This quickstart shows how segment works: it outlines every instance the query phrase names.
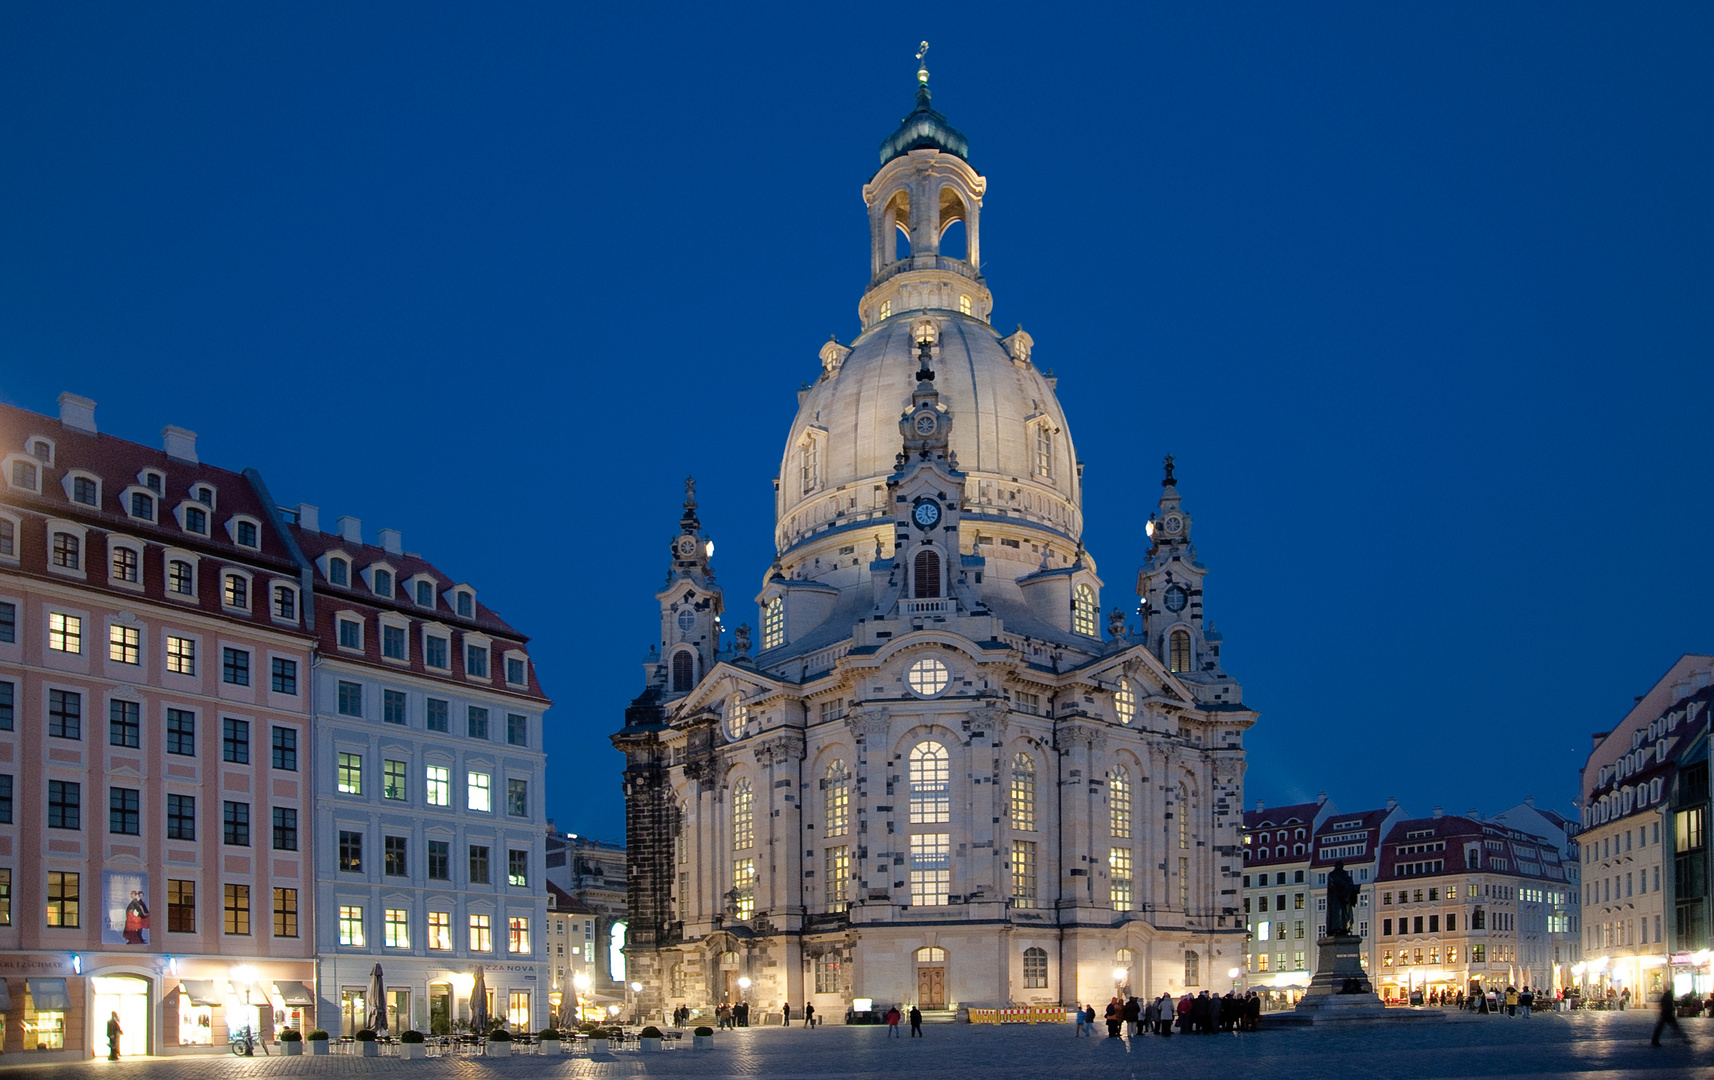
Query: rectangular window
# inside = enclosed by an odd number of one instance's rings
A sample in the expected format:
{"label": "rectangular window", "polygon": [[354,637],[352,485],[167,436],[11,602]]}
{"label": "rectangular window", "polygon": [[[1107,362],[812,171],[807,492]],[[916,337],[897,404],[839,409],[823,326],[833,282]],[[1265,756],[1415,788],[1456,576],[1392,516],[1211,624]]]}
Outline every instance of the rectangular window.
{"label": "rectangular window", "polygon": [[850,877],[850,865],[849,846],[837,845],[824,849],[824,901],[829,912],[844,912],[849,908],[848,881]]}
{"label": "rectangular window", "polygon": [[115,700],[110,702],[110,730],[109,737],[110,745],[127,748],[140,748],[140,705],[134,702]]}
{"label": "rectangular window", "polygon": [[227,717],[223,719],[223,761],[241,764],[250,764],[250,722],[240,719]]}
{"label": "rectangular window", "polygon": [[296,620],[296,595],[293,589],[287,586],[275,586],[274,591],[274,614],[276,618],[284,620]]}
{"label": "rectangular window", "polygon": [[[16,605],[11,602],[0,602],[0,642],[9,643],[16,643]],[[0,551],[0,554],[10,554],[10,551]]]}
{"label": "rectangular window", "polygon": [[207,511],[195,508],[185,508],[184,513],[184,522],[186,531],[198,534],[207,534]]}
{"label": "rectangular window", "polygon": [[338,910],[338,944],[347,946],[364,947],[366,943],[364,928],[363,907],[354,905],[341,905]]}
{"label": "rectangular window", "polygon": [[168,906],[167,919],[167,928],[169,932],[180,933],[196,933],[196,884],[194,880],[176,879],[169,879],[167,893]]}
{"label": "rectangular window", "polygon": [[383,642],[383,656],[388,659],[406,661],[406,628],[391,626],[383,626],[382,630]]}
{"label": "rectangular window", "polygon": [[425,666],[441,670],[449,670],[448,649],[448,639],[433,635],[425,637]]}
{"label": "rectangular window", "polygon": [[432,950],[451,950],[450,926],[451,916],[449,912],[430,911],[428,915],[428,948]]}
{"label": "rectangular window", "polygon": [[507,740],[509,745],[520,746],[528,746],[528,725],[526,716],[521,714],[507,714]]}
{"label": "rectangular window", "polygon": [[195,756],[195,735],[196,717],[192,711],[168,708],[166,712],[166,753],[182,756]]}
{"label": "rectangular window", "polygon": [[384,908],[384,946],[390,948],[409,949],[408,909]]}
{"label": "rectangular window", "polygon": [[1674,816],[1675,853],[1683,853],[1701,849],[1704,845],[1705,818],[1703,808],[1697,807],[1692,809],[1677,811]]}
{"label": "rectangular window", "polygon": [[733,870],[736,917],[741,920],[748,920],[753,916],[755,901],[755,865],[753,859],[736,859],[733,864]]}
{"label": "rectangular window", "polygon": [[526,684],[526,664],[522,658],[510,657],[506,660],[507,680],[510,684],[521,686]]}
{"label": "rectangular window", "polygon": [[473,915],[468,916],[469,950],[473,952],[492,952],[492,940],[491,917],[487,915]]}
{"label": "rectangular window", "polygon": [[528,917],[509,917],[508,922],[508,953],[516,955],[528,955],[532,952]]}
{"label": "rectangular window", "polygon": [[362,795],[362,756],[356,753],[339,752],[337,756],[337,789],[339,793],[353,795]]}
{"label": "rectangular window", "polygon": [[225,884],[223,909],[224,915],[224,933],[228,935],[250,935],[251,928],[250,886],[245,884]]}
{"label": "rectangular window", "polygon": [[52,565],[78,571],[80,567],[80,542],[78,537],[65,533],[55,533],[53,537],[52,550]]}
{"label": "rectangular window", "polygon": [[426,702],[426,719],[425,726],[428,730],[442,732],[449,732],[449,707],[447,701],[433,698],[428,698]]}
{"label": "rectangular window", "polygon": [[466,676],[488,678],[488,651],[485,647],[474,645],[466,645]]}
{"label": "rectangular window", "polygon": [[484,845],[469,845],[469,880],[471,884],[490,884],[489,847]]}
{"label": "rectangular window", "polygon": [[274,692],[290,695],[297,695],[297,661],[284,658],[273,658],[271,662],[271,687]]}
{"label": "rectangular window", "polygon": [[168,672],[191,676],[196,674],[195,640],[187,638],[168,635],[165,640],[166,668]]}
{"label": "rectangular window", "polygon": [[472,811],[491,812],[492,808],[491,797],[491,778],[489,773],[470,771],[467,775],[467,809]]}
{"label": "rectangular window", "polygon": [[489,714],[486,708],[469,705],[467,713],[467,731],[470,738],[485,740],[489,740]]}
{"label": "rectangular window", "polygon": [[276,726],[272,730],[272,767],[285,771],[297,771],[297,729]]}
{"label": "rectangular window", "polygon": [[429,766],[426,770],[426,785],[425,798],[429,805],[438,806],[450,806],[450,769],[446,767]]}
{"label": "rectangular window", "polygon": [[338,646],[345,649],[358,650],[362,649],[362,624],[354,620],[341,618],[336,620],[337,624]]}
{"label": "rectangular window", "polygon": [[81,739],[81,694],[72,691],[50,690],[48,710],[48,735],[55,737],[77,740]]}
{"label": "rectangular window", "polygon": [[384,760],[383,787],[383,797],[388,800],[402,801],[408,799],[406,770],[408,765],[404,760]]}
{"label": "rectangular window", "polygon": [[427,844],[427,877],[431,880],[450,880],[450,842],[430,840]]}
{"label": "rectangular window", "polygon": [[340,715],[355,717],[362,717],[362,696],[360,684],[346,681],[339,681],[337,687],[337,710]]}
{"label": "rectangular window", "polygon": [[228,684],[244,686],[250,685],[250,655],[249,651],[224,646],[223,651],[222,672],[223,681]]}
{"label": "rectangular window", "polygon": [[509,849],[507,853],[508,857],[508,884],[512,886],[527,887],[528,883],[529,851],[523,850]]}
{"label": "rectangular window", "polygon": [[343,872],[362,872],[363,835],[359,832],[341,830],[338,834],[338,869]]}
{"label": "rectangular window", "polygon": [[1109,855],[1110,889],[1114,910],[1124,911],[1132,909],[1133,897],[1132,852],[1127,848],[1111,848]]}
{"label": "rectangular window", "polygon": [[138,553],[135,549],[121,547],[112,549],[111,576],[116,582],[137,583],[140,579],[140,562]]}
{"label": "rectangular window", "polygon": [[1036,847],[1035,841],[1012,840],[1011,865],[1013,906],[1019,908],[1035,908],[1037,904]]}
{"label": "rectangular window", "polygon": [[1480,964],[1486,962],[1485,949],[1485,945],[1480,944],[1470,945],[1471,962]]}
{"label": "rectangular window", "polygon": [[14,823],[13,788],[13,776],[9,774],[0,774],[0,824],[10,824]]}
{"label": "rectangular window", "polygon": [[[192,564],[183,560],[170,560],[168,570],[168,585],[170,592],[176,595],[190,596],[194,594],[194,581]],[[149,516],[145,514],[137,516]]]}
{"label": "rectangular window", "polygon": [[273,846],[274,850],[295,851],[299,849],[298,832],[298,817],[296,808],[275,807],[272,812]]}
{"label": "rectangular window", "polygon": [[388,835],[384,837],[384,874],[388,876],[408,876],[408,837]]}
{"label": "rectangular window", "polygon": [[844,964],[842,955],[836,953],[817,956],[814,961],[814,978],[815,992],[835,994],[843,992],[844,986],[842,977]]}
{"label": "rectangular window", "polygon": [[47,824],[49,828],[76,830],[81,828],[81,785],[76,782],[48,780],[48,805]]}
{"label": "rectangular window", "polygon": [[109,830],[111,834],[128,835],[140,835],[140,791],[136,789],[114,787],[110,789],[110,817]]}
{"label": "rectangular window", "polygon": [[248,581],[244,577],[230,573],[225,579],[224,590],[224,602],[227,607],[242,609],[248,609]]}
{"label": "rectangular window", "polygon": [[407,723],[407,697],[405,692],[388,689],[384,689],[383,694],[383,719],[385,723],[403,725]]}
{"label": "rectangular window", "polygon": [[250,831],[250,804],[242,802],[225,801],[223,809],[223,841],[227,846],[251,846]]}
{"label": "rectangular window", "polygon": [[911,879],[911,905],[916,906],[942,906],[947,904],[950,882],[950,836],[944,833],[914,835],[910,837]]}
{"label": "rectangular window", "polygon": [[507,778],[507,812],[509,816],[527,817],[529,813],[528,802],[528,781],[523,779]]}
{"label": "rectangular window", "polygon": [[9,681],[0,681],[0,730],[9,731],[15,730],[15,684]]}
{"label": "rectangular window", "polygon": [[274,936],[281,938],[295,938],[299,936],[298,927],[298,890],[294,888],[273,888],[274,908]]}
{"label": "rectangular window", "polygon": [[168,794],[166,798],[167,814],[167,839],[192,841],[196,840],[196,797],[188,795]]}
{"label": "rectangular window", "polygon": [[81,928],[81,874],[73,872],[49,871],[47,875],[46,922],[47,927],[72,928]]}
{"label": "rectangular window", "polygon": [[140,631],[131,627],[114,624],[110,626],[110,644],[109,659],[114,662],[132,665],[140,665]]}

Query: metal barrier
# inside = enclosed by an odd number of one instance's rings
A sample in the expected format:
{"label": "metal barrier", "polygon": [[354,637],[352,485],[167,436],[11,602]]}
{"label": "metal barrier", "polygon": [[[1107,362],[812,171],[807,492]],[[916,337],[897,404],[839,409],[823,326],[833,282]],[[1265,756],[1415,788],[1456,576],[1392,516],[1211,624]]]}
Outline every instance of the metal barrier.
{"label": "metal barrier", "polygon": [[1021,1007],[997,1009],[968,1009],[969,1023],[974,1024],[1053,1023],[1064,1023],[1072,1021],[1072,1011],[1061,1007],[1049,1006],[1045,1007]]}

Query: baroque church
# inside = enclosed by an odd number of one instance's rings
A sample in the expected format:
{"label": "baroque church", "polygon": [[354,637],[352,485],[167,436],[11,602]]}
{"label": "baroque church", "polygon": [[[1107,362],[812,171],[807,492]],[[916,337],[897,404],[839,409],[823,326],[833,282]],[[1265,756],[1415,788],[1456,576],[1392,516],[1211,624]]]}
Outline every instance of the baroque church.
{"label": "baroque church", "polygon": [[[1104,1001],[1118,989],[1139,995],[1228,990],[1245,954],[1241,900],[1244,733],[1256,719],[1220,662],[1221,638],[1205,623],[1203,577],[1169,457],[1138,578],[1138,619],[1101,614],[1103,581],[1082,541],[1082,471],[1052,379],[1034,365],[1030,335],[995,331],[978,246],[985,179],[970,165],[967,139],[933,108],[922,69],[914,109],[880,147],[880,169],[862,189],[870,217],[871,281],[859,304],[861,331],[851,345],[824,344],[818,381],[800,393],[776,483],[776,557],[757,597],[759,636],[744,625],[722,638],[724,600],[690,488],[659,600],[662,644],[646,658],[646,684],[612,741],[625,755],[629,889],[628,965],[646,1013],[743,1001],[762,1011],[810,1004],[836,1018],[864,999],[931,1010]],[[963,259],[940,253],[943,236],[963,224]]]}

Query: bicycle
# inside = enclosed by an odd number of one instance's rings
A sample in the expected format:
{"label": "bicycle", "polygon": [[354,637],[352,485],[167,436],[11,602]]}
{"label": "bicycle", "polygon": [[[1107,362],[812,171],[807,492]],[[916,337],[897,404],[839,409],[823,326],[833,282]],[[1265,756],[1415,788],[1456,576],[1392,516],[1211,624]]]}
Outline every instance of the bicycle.
{"label": "bicycle", "polygon": [[271,1056],[264,1041],[256,1038],[251,1028],[246,1026],[231,1034],[229,1040],[229,1047],[234,1056],[253,1056],[255,1045],[261,1045],[265,1056]]}

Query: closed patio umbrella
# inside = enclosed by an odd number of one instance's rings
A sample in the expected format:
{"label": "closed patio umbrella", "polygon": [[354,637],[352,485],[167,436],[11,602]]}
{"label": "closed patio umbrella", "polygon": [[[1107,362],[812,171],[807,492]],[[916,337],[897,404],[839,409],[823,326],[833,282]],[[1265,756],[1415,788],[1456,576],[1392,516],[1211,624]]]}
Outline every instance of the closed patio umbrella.
{"label": "closed patio umbrella", "polygon": [[491,1025],[491,1018],[488,1013],[487,1004],[487,995],[483,970],[479,965],[475,970],[473,983],[470,996],[470,1022],[472,1031],[477,1034],[486,1034]]}
{"label": "closed patio umbrella", "polygon": [[369,1003],[366,1015],[366,1027],[378,1034],[389,1034],[389,1025],[382,966],[376,962],[371,973],[368,991]]}

